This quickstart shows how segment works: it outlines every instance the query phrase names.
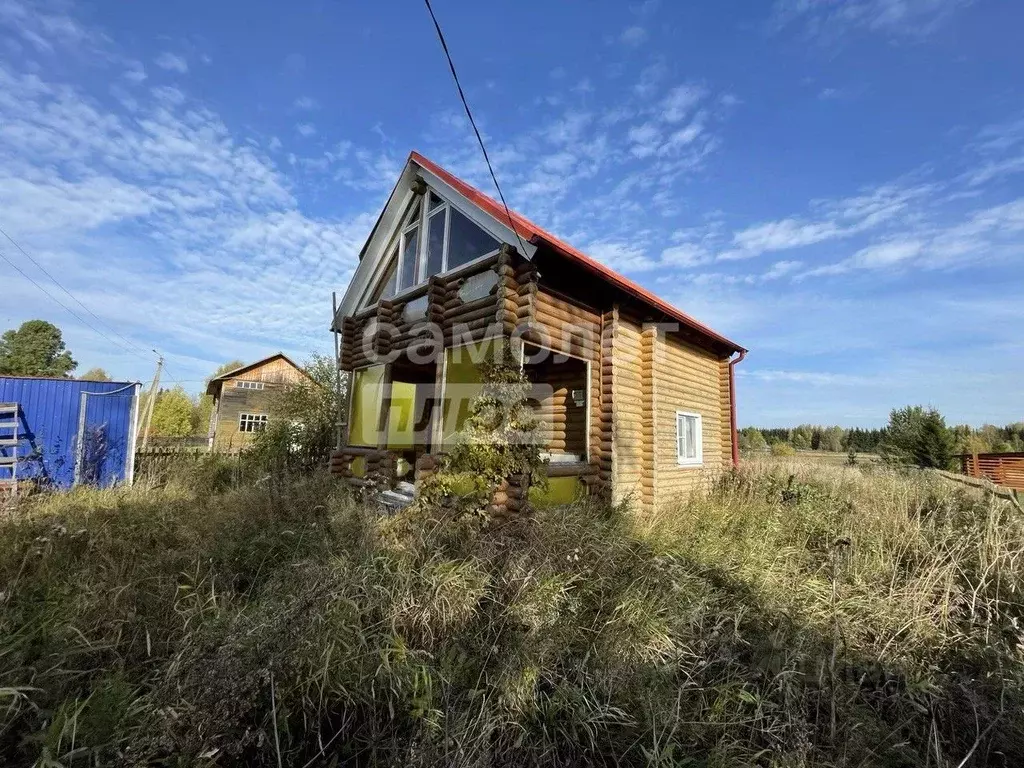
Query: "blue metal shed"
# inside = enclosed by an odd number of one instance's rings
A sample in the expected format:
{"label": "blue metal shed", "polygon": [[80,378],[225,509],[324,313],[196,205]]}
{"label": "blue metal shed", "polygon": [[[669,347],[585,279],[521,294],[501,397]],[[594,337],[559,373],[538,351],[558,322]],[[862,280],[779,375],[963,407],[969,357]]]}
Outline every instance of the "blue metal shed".
{"label": "blue metal shed", "polygon": [[[0,480],[31,481],[47,487],[66,488],[78,483],[88,483],[104,487],[133,480],[140,383],[104,382],[51,378],[0,376],[0,403],[12,408],[16,418],[13,424],[8,414],[0,419]],[[1,459],[16,457],[14,467]]]}

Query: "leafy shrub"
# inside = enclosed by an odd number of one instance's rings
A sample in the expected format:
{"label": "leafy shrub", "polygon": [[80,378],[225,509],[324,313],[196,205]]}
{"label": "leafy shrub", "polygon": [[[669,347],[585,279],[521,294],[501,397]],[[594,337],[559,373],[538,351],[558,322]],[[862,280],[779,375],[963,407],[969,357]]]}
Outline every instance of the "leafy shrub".
{"label": "leafy shrub", "polygon": [[771,452],[773,456],[783,457],[786,456],[793,456],[797,453],[793,446],[785,442],[776,442],[771,447]]}
{"label": "leafy shrub", "polygon": [[275,477],[292,472],[306,472],[326,465],[336,441],[336,431],[340,410],[339,403],[347,385],[347,379],[336,379],[339,374],[334,360],[321,355],[315,355],[302,367],[308,378],[285,388],[270,403],[271,419],[266,429],[256,435],[251,445],[244,453],[244,459],[254,465],[255,469]]}

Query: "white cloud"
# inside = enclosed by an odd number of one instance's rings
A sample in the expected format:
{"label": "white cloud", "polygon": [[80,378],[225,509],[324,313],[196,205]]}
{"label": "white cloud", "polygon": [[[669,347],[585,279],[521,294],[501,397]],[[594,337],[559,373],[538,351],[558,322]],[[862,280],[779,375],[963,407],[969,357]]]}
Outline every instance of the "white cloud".
{"label": "white cloud", "polygon": [[839,200],[815,203],[815,207],[821,209],[821,217],[815,221],[792,217],[758,224],[736,232],[732,239],[731,248],[720,253],[718,258],[724,262],[755,257],[764,253],[800,248],[831,240],[848,238],[893,221],[907,210],[910,204],[925,197],[936,189],[931,185],[902,186],[897,184],[886,184],[863,194]]}
{"label": "white cloud", "polygon": [[628,243],[604,242],[592,242],[587,246],[586,251],[589,255],[615,270],[626,273],[632,273],[646,271],[657,267],[657,262],[647,257],[642,248]]}
{"label": "white cloud", "polygon": [[763,280],[774,280],[791,274],[802,266],[802,262],[794,260],[783,260],[774,263],[769,270],[768,270],[761,276]]}
{"label": "white cloud", "polygon": [[983,260],[993,262],[1003,259],[1015,259],[1024,253],[1024,243],[1019,236],[1024,230],[1024,198],[972,212],[959,223],[940,226],[923,224],[899,236],[861,248],[848,258],[812,269],[800,275],[800,278],[836,275],[858,270],[889,270],[907,267],[922,269],[947,269],[958,268]]}
{"label": "white cloud", "polygon": [[123,77],[130,82],[137,84],[147,80],[147,75],[145,69],[140,62],[130,62],[126,68]]}
{"label": "white cloud", "polygon": [[777,31],[790,26],[799,25],[806,35],[831,42],[855,28],[896,38],[921,37],[932,33],[956,11],[970,4],[973,0],[845,0],[838,2],[831,0],[776,0],[769,23],[770,30]]}
{"label": "white cloud", "polygon": [[804,371],[761,369],[741,369],[737,372],[740,377],[754,379],[765,382],[782,382],[804,384],[815,386],[858,386],[876,385],[880,382],[869,377],[845,374],[815,371]]}
{"label": "white cloud", "polygon": [[188,72],[188,62],[184,57],[170,52],[163,52],[154,59],[154,63],[159,67],[165,70],[176,72],[183,74]]}
{"label": "white cloud", "polygon": [[988,126],[981,130],[968,148],[973,156],[971,161],[972,167],[964,176],[971,187],[978,187],[998,178],[1024,172],[1024,119],[1017,119],[1009,122]]}
{"label": "white cloud", "polygon": [[296,130],[302,137],[311,137],[317,133],[316,127],[310,123],[301,123],[296,125]]}
{"label": "white cloud", "polygon": [[654,155],[658,150],[661,144],[661,130],[651,122],[630,128],[627,135],[631,145],[631,151],[637,158],[645,158]]}
{"label": "white cloud", "polygon": [[620,37],[621,42],[626,45],[632,47],[636,47],[642,44],[647,39],[648,35],[647,31],[642,27],[638,25],[633,25],[625,29],[622,33]]}
{"label": "white cloud", "polygon": [[294,106],[296,109],[309,111],[319,109],[320,105],[313,97],[303,96],[298,98],[294,102]]}
{"label": "white cloud", "polygon": [[19,0],[3,0],[0,4],[0,27],[7,27],[36,50],[42,53],[52,53],[57,45],[73,50],[87,46],[93,49],[104,42],[105,37],[102,33],[84,26],[65,12],[61,6],[38,3],[26,3]]}
{"label": "white cloud", "polygon": [[679,122],[689,116],[693,109],[706,95],[706,89],[702,86],[690,84],[673,87],[661,102],[662,117],[665,121],[674,123]]}
{"label": "white cloud", "polygon": [[[254,357],[283,348],[301,357],[330,345],[324,330],[329,317],[329,291],[343,287],[377,211],[354,211],[331,218],[312,217],[299,210],[289,180],[259,148],[237,138],[219,116],[177,89],[163,87],[140,92],[133,113],[118,113],[73,87],[0,66],[0,206],[7,212],[10,233],[107,323],[147,348],[183,350],[174,375],[200,379],[216,363],[234,357]],[[15,278],[4,309],[15,318],[37,316],[41,301],[35,286]],[[124,379],[146,376],[137,357],[107,349],[88,362],[111,366]],[[74,350],[103,349],[101,341],[53,308]]]}
{"label": "white cloud", "polygon": [[684,243],[679,245],[669,247],[662,251],[661,258],[662,263],[669,266],[687,268],[702,265],[710,262],[712,258],[705,248],[699,245],[691,243]]}

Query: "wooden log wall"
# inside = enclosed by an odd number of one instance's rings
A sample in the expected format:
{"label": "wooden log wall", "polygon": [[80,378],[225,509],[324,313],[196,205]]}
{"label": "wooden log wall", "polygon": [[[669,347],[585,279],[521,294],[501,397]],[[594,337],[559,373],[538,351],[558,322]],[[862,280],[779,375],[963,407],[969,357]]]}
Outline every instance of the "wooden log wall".
{"label": "wooden log wall", "polygon": [[638,319],[628,316],[620,310],[614,334],[612,349],[613,366],[614,414],[614,452],[613,499],[617,502],[630,498],[636,505],[642,505],[653,492],[653,478],[644,476],[645,452],[651,451],[651,446],[646,444],[643,424],[645,411],[651,411],[650,401],[644,399],[644,373],[642,353],[642,328]]}
{"label": "wooden log wall", "polygon": [[[512,246],[505,245],[491,260],[448,275],[432,277],[423,288],[391,300],[381,300],[374,306],[342,319],[339,367],[346,371],[386,362],[386,357],[412,352],[425,357],[441,352],[429,329],[440,328],[440,341],[444,348],[500,333],[587,361],[590,365],[590,380],[586,385],[591,420],[581,428],[551,436],[551,450],[582,452],[583,435],[589,436],[589,458],[594,471],[581,473],[591,492],[609,491],[613,479],[615,443],[612,383],[615,351],[615,313],[598,311],[545,288],[535,264],[522,258]],[[493,273],[494,284],[485,296],[469,297],[459,293],[468,280],[487,271]],[[627,404],[632,394],[641,395],[641,385],[626,385],[622,395]],[[425,300],[425,310],[412,314],[405,310],[411,302]],[[563,406],[552,402],[552,414]],[[623,337],[620,343],[632,343],[636,340]]]}
{"label": "wooden log wall", "polygon": [[[677,498],[709,482],[723,467],[728,459],[728,444],[723,442],[723,434],[728,428],[728,411],[723,412],[721,365],[723,361],[712,353],[668,335],[661,338],[659,363],[655,368],[655,384],[658,396],[655,415],[658,430],[655,450],[659,495],[663,500]],[[677,461],[676,444],[676,411],[699,413],[702,418],[703,467],[680,466]]]}
{"label": "wooden log wall", "polygon": [[492,525],[498,526],[514,518],[527,516],[533,512],[529,499],[530,480],[528,475],[513,475],[500,485],[487,509]]}
{"label": "wooden log wall", "polygon": [[[586,480],[589,491],[597,493],[603,489],[611,474],[611,456],[605,454],[608,447],[604,441],[604,432],[611,429],[611,403],[602,401],[604,389],[602,355],[604,320],[599,312],[546,289],[533,264],[521,266],[517,274],[520,283],[517,316],[519,323],[517,330],[524,340],[550,350],[581,359],[589,363],[591,379],[586,383],[590,420],[586,428],[589,434],[589,458],[598,472],[588,474]],[[574,442],[570,440],[567,448],[551,448],[558,451],[576,452],[571,446]],[[608,465],[601,473],[602,464]]]}
{"label": "wooden log wall", "polygon": [[[343,370],[352,370],[385,362],[386,356],[412,352],[428,359],[441,351],[438,341],[446,348],[456,343],[479,340],[497,328],[509,335],[515,330],[520,304],[520,292],[516,264],[520,257],[508,246],[492,258],[465,270],[458,270],[444,276],[434,276],[425,285],[394,300],[381,300],[373,307],[342,319],[340,365]],[[467,280],[481,273],[492,273],[494,284],[484,296],[467,299],[459,293]],[[408,312],[408,304],[425,300],[423,312]]]}
{"label": "wooden log wall", "polygon": [[598,445],[597,458],[601,487],[605,493],[610,494],[613,486],[615,460],[614,421],[614,336],[619,312],[615,309],[601,316],[601,351],[598,375],[598,402],[596,424],[592,418],[591,431],[591,445]]}
{"label": "wooden log wall", "polygon": [[538,404],[536,415],[540,423],[539,436],[547,451],[584,455],[586,450],[588,425],[586,403],[581,406],[576,405],[572,397],[573,390],[584,390],[586,398],[592,396],[585,371],[580,367],[557,363],[538,366],[536,371],[531,372],[534,381],[542,385],[539,391]]}
{"label": "wooden log wall", "polygon": [[[353,486],[360,487],[367,485],[373,485],[390,486],[394,479],[397,463],[397,457],[389,451],[380,449],[351,446],[346,446],[332,452],[329,461],[329,467],[330,473],[340,477]],[[352,465],[354,460],[359,457],[363,457],[365,461],[365,472],[362,478],[356,477],[353,473]]]}
{"label": "wooden log wall", "polygon": [[647,326],[641,331],[641,348],[640,352],[642,401],[643,411],[641,422],[642,441],[644,448],[641,458],[642,503],[649,509],[657,509],[660,502],[655,461],[655,447],[658,442],[658,421],[656,417],[657,385],[654,373],[658,363],[659,338],[657,327]]}
{"label": "wooden log wall", "polygon": [[728,468],[732,466],[732,447],[731,402],[732,395],[729,384],[729,363],[727,359],[719,360],[719,403],[720,437],[722,449],[722,468]]}

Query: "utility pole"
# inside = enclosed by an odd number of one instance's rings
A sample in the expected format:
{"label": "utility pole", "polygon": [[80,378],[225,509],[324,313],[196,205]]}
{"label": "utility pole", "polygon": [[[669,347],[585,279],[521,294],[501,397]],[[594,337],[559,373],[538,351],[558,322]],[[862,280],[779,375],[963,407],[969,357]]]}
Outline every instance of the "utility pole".
{"label": "utility pole", "polygon": [[152,415],[158,390],[163,362],[163,357],[159,355],[154,377],[149,392],[146,414],[144,421],[141,450],[145,451],[148,444],[149,435]]}

